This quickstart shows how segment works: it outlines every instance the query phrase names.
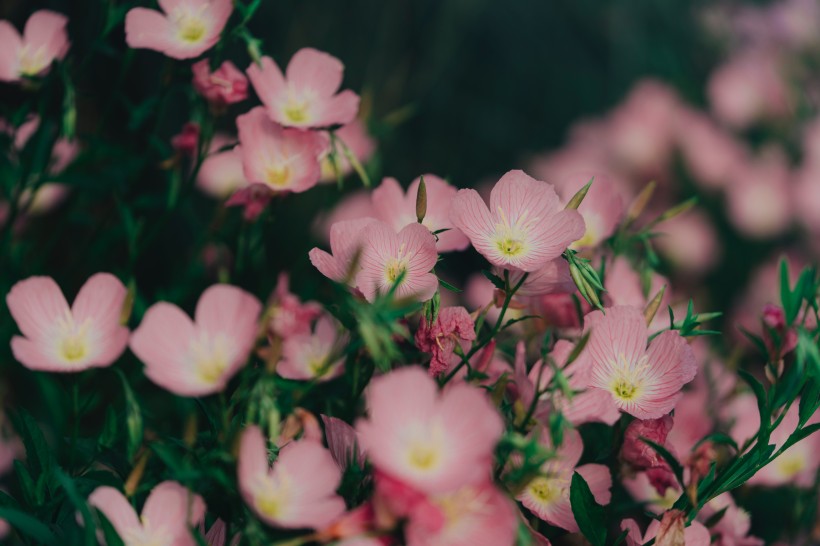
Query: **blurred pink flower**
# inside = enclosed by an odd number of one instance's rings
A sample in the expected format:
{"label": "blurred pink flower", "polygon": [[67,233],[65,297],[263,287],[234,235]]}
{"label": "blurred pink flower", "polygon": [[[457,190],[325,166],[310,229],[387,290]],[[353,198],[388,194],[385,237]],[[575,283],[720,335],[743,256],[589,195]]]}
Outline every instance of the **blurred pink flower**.
{"label": "blurred pink flower", "polygon": [[719,261],[721,257],[721,247],[720,238],[714,226],[708,216],[702,210],[696,209],[676,216],[663,222],[657,230],[662,235],[654,239],[655,244],[659,251],[667,258],[681,271],[691,274],[703,274],[712,269]]}
{"label": "blurred pink flower", "polygon": [[[605,276],[605,286],[607,291],[604,295],[604,302],[607,307],[620,306],[628,306],[643,309],[663,286],[669,286],[669,281],[655,272],[651,272],[648,293],[644,293],[642,280],[639,272],[634,269],[626,257],[620,256],[615,258],[606,269]],[[664,310],[671,301],[670,291],[666,290],[659,309]],[[665,313],[660,312],[655,321],[665,321],[668,326],[668,315],[664,317]]]}
{"label": "blurred pink flower", "polygon": [[217,519],[205,533],[204,519],[200,524],[200,532],[204,537],[205,541],[208,546],[238,546],[241,540],[241,535],[237,532],[232,539],[228,543],[227,532],[227,526],[222,519]]}
{"label": "blurred pink flower", "polygon": [[[529,483],[517,499],[535,515],[551,524],[571,532],[578,532],[579,528],[570,506],[570,486],[572,477],[575,472],[579,473],[587,483],[597,503],[605,505],[610,502],[612,481],[609,469],[605,465],[595,464],[577,465],[584,450],[580,434],[574,429],[569,429],[564,432],[562,445],[558,446],[556,457],[547,461],[541,468],[541,474]],[[549,449],[553,448],[549,430],[542,428],[538,432],[539,442]]]}
{"label": "blurred pink flower", "polygon": [[722,188],[731,183],[731,174],[747,162],[749,153],[743,144],[713,121],[709,116],[693,109],[684,109],[676,118],[675,128],[677,141],[687,167],[695,182],[706,188]]}
{"label": "blurred pink flower", "polygon": [[729,493],[724,493],[706,503],[698,514],[698,520],[707,521],[718,512],[725,509],[724,514],[711,529],[716,538],[713,546],[763,546],[764,540],[748,535],[751,527],[751,521],[748,513],[737,506]]}
{"label": "blurred pink flower", "polygon": [[559,194],[564,202],[568,202],[576,192],[582,188],[588,181],[593,180],[591,187],[577,211],[582,215],[586,230],[582,238],[572,243],[569,247],[575,249],[592,248],[596,247],[611,236],[623,218],[625,211],[624,202],[609,176],[589,171],[574,175],[560,185]]}
{"label": "blurred pink flower", "polygon": [[583,219],[576,210],[564,210],[552,185],[532,179],[522,171],[510,171],[500,179],[491,192],[489,209],[478,193],[471,189],[460,190],[455,197],[451,210],[451,222],[467,235],[474,247],[494,265],[505,268],[512,267],[526,271],[536,271],[551,260],[560,256],[572,242],[582,237],[585,231]]}
{"label": "blurred pink flower", "polygon": [[215,70],[211,73],[209,59],[204,59],[192,65],[194,89],[209,102],[217,106],[223,106],[243,101],[248,97],[248,81],[245,75],[230,61],[225,61]]}
{"label": "blurred pink flower", "polygon": [[376,142],[368,132],[366,124],[362,119],[357,118],[337,130],[334,133],[337,140],[342,142],[337,144],[336,165],[334,166],[330,156],[331,147],[329,142],[325,153],[321,158],[321,182],[337,182],[337,170],[344,176],[352,172],[353,168],[343,151],[342,143],[346,146],[357,160],[364,165],[376,151]]}
{"label": "blurred pink flower", "polygon": [[125,20],[126,41],[129,47],[137,49],[148,49],[160,52],[169,57],[180,60],[193,58],[198,56],[215,45],[219,40],[222,31],[233,10],[232,0],[158,0],[162,12],[139,7],[128,10]]}
{"label": "blurred pink flower", "polygon": [[48,72],[53,62],[64,58],[70,46],[66,29],[68,18],[64,15],[47,10],[40,10],[33,13],[26,23],[22,36],[9,21],[0,20],[0,81],[11,82],[18,82],[25,78],[40,76]]}
{"label": "blurred pink flower", "polygon": [[326,381],[339,376],[343,371],[344,357],[339,350],[346,345],[348,338],[347,334],[340,333],[338,323],[329,315],[323,315],[318,319],[312,332],[298,333],[293,333],[284,338],[282,350],[282,359],[278,364],[276,368],[277,373],[284,378],[296,380],[309,380]]}
{"label": "blurred pink flower", "polygon": [[325,242],[329,241],[331,229],[333,225],[339,222],[349,220],[358,220],[367,218],[376,219],[376,212],[372,205],[370,193],[364,190],[359,190],[345,195],[337,205],[328,213],[323,215],[319,215],[314,223],[314,232],[317,238]]}
{"label": "blurred pink flower", "polygon": [[437,494],[453,492],[465,486],[489,483],[494,448],[501,436],[504,427],[500,416],[481,390],[463,383],[456,383],[440,394],[435,381],[421,368],[413,366],[395,370],[384,376],[373,379],[365,394],[369,418],[357,421],[356,428],[362,446],[377,471],[424,494]]}
{"label": "blurred pink flower", "polygon": [[[684,529],[685,519],[682,512],[676,511],[665,512],[662,520],[652,520],[647,529],[645,534],[641,534],[638,524],[633,519],[627,519],[621,522],[621,529],[628,532],[625,541],[626,546],[640,546],[655,538],[657,546],[709,546],[711,539],[709,530],[699,522],[694,521]],[[682,536],[673,537],[673,534],[682,532]],[[671,521],[674,517],[678,521]]]}
{"label": "blurred pink flower", "polygon": [[236,287],[228,285],[213,285],[203,292],[197,304],[194,321],[176,305],[164,302],[155,303],[146,312],[140,325],[131,335],[130,348],[145,365],[145,375],[159,386],[180,396],[197,397],[219,392],[224,389],[231,378],[246,362],[256,340],[261,304],[254,296]]}
{"label": "blurred pink flower", "polygon": [[278,277],[277,282],[268,311],[270,319],[268,324],[270,333],[281,338],[286,338],[293,335],[310,334],[313,321],[322,315],[322,306],[314,301],[303,302],[289,290],[289,275],[285,272],[281,272]]}
{"label": "blurred pink flower", "polygon": [[[424,178],[427,192],[427,207],[423,225],[433,232],[444,229],[449,230],[439,234],[436,245],[439,252],[463,250],[469,246],[469,240],[461,231],[454,227],[450,217],[451,206],[458,190],[436,175],[426,174]],[[372,193],[373,208],[378,218],[397,231],[410,224],[417,223],[416,210],[416,200],[421,178],[414,179],[405,193],[396,179],[388,177]]]}
{"label": "blurred pink flower", "polygon": [[597,389],[609,394],[620,409],[640,419],[656,419],[670,412],[681,396],[681,388],[695,377],[697,368],[692,350],[683,338],[675,331],[667,331],[659,334],[647,348],[648,332],[642,310],[634,307],[618,306],[607,309],[606,316],[600,311],[594,311],[585,317],[585,331],[592,332],[586,348],[593,363],[590,372],[590,388]]}
{"label": "blurred pink flower", "polygon": [[[558,293],[567,294],[575,292],[576,288],[570,274],[568,263],[562,258],[556,258],[549,261],[539,269],[529,273],[515,295],[521,297],[534,297]],[[518,284],[525,272],[510,267],[510,285],[514,286]],[[500,278],[504,278],[504,271],[497,267],[492,270]]]}
{"label": "blurred pink flower", "polygon": [[356,278],[357,286],[367,300],[372,302],[378,294],[385,294],[395,286],[395,296],[399,298],[416,298],[422,301],[429,300],[438,289],[438,278],[431,272],[437,261],[438,257],[435,238],[426,227],[419,224],[410,224],[397,233],[384,223],[376,221],[367,225],[367,233],[363,240],[363,247],[361,255],[361,269]]}
{"label": "blurred pink flower", "polygon": [[718,118],[734,127],[745,128],[764,118],[779,117],[788,113],[790,108],[788,91],[780,73],[779,62],[773,54],[762,50],[747,50],[736,56],[720,67],[711,75],[707,91],[712,109]]}
{"label": "blurred pink flower", "polygon": [[200,127],[198,123],[192,122],[186,122],[179,133],[175,135],[171,138],[171,144],[173,149],[184,156],[195,158],[198,152],[198,148],[200,136]]}
{"label": "blurred pink flower", "polygon": [[315,441],[307,440],[291,442],[282,448],[272,468],[269,462],[266,440],[258,426],[250,426],[242,433],[237,469],[240,492],[245,502],[259,518],[269,525],[282,528],[305,528],[320,529],[330,524],[345,511],[345,502],[335,492],[341,481],[341,472],[328,451]]}
{"label": "blurred pink flower", "polygon": [[126,546],[134,546],[146,544],[167,544],[177,546],[196,546],[196,541],[188,527],[197,526],[204,518],[206,507],[202,498],[174,481],[165,481],[154,487],[145,502],[142,512],[139,516],[124,495],[118,490],[108,486],[97,487],[88,498],[89,505],[103,513],[112,525]]}
{"label": "blurred pink flower", "polygon": [[236,139],[221,133],[217,133],[212,140],[208,154],[203,161],[200,167],[196,182],[197,187],[206,194],[217,199],[226,199],[237,190],[248,185],[243,168],[241,156],[235,147],[227,150],[221,149],[236,142]]}
{"label": "blurred pink flower", "polygon": [[15,284],[6,297],[7,307],[24,336],[14,336],[11,341],[11,347],[16,359],[28,369],[55,372],[77,372],[93,367],[105,367],[111,365],[123,352],[128,342],[129,329],[121,325],[121,315],[127,292],[125,286],[113,275],[106,273],[98,273],[89,278],[79,292],[70,309],[57,283],[51,277],[31,277]]}
{"label": "blurred pink flower", "polygon": [[651,483],[650,479],[645,472],[639,472],[633,476],[623,476],[621,480],[622,484],[636,502],[644,503],[645,508],[652,513],[659,514],[671,508],[680,496],[682,492],[678,487],[674,486],[668,487],[662,496],[659,494],[655,486]]}
{"label": "blurred pink flower", "polygon": [[315,247],[309,253],[310,262],[324,275],[335,282],[345,282],[355,285],[355,281],[362,267],[362,256],[365,243],[370,234],[365,230],[378,221],[371,218],[354,219],[338,221],[331,226],[330,233],[330,253]]}
{"label": "blurred pink flower", "polygon": [[284,75],[274,61],[269,57],[262,57],[260,65],[252,64],[246,71],[257,94],[264,105],[270,119],[287,127],[316,128],[347,124],[354,120],[358,112],[359,98],[353,91],[347,90],[337,93],[341,85],[344,67],[338,59],[326,53],[310,48],[303,48],[296,52],[291,59]]}
{"label": "blurred pink flower", "polygon": [[507,496],[491,484],[477,486],[466,486],[456,491],[431,496],[411,514],[405,529],[406,546],[460,546],[468,544],[472,546],[500,546],[514,543],[518,526],[518,515],[515,506]]}
{"label": "blurred pink flower", "polygon": [[727,187],[728,215],[735,227],[746,236],[759,239],[775,237],[787,230],[793,220],[792,202],[790,197],[791,177],[786,157],[781,148],[768,148],[757,158],[737,170],[733,175],[733,183]]}
{"label": "blurred pink flower", "polygon": [[635,420],[630,423],[625,432],[624,439],[620,454],[621,460],[628,464],[631,470],[644,471],[652,484],[663,495],[669,487],[677,487],[676,478],[669,465],[652,447],[642,440],[645,439],[667,448],[670,452],[674,453],[672,446],[667,443],[667,437],[673,425],[673,420],[671,416],[666,415],[657,419]]}
{"label": "blurred pink flower", "polygon": [[415,337],[415,342],[418,349],[432,355],[429,372],[432,377],[440,376],[451,367],[460,361],[460,356],[453,354],[456,346],[460,347],[463,353],[467,353],[476,337],[474,321],[464,307],[448,307],[441,309],[437,318],[432,324],[428,324],[423,316]]}
{"label": "blurred pink flower", "polygon": [[261,184],[273,192],[303,192],[316,185],[321,172],[319,158],[324,150],[324,141],[318,133],[293,129],[285,129],[270,120],[262,107],[256,107],[246,114],[238,116],[237,123],[240,145],[237,149],[241,154],[245,176],[250,184]]}

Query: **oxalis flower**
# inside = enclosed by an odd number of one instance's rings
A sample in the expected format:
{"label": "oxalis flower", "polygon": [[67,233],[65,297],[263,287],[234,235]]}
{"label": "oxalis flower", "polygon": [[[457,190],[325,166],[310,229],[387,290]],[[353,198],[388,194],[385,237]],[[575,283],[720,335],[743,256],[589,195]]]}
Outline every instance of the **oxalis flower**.
{"label": "oxalis flower", "polygon": [[54,61],[64,58],[70,46],[66,29],[68,18],[61,14],[46,10],[39,10],[31,15],[26,23],[22,37],[9,21],[4,20],[0,21],[0,81],[11,82],[18,82],[25,77],[35,77],[47,73]]}
{"label": "oxalis flower", "polygon": [[600,310],[591,313],[585,317],[585,331],[592,332],[586,349],[592,362],[589,372],[589,388],[603,391],[609,394],[618,408],[640,419],[657,419],[670,412],[682,395],[681,390],[684,385],[694,379],[697,369],[694,354],[685,340],[675,331],[666,331],[657,336],[647,347],[648,331],[642,311],[634,307],[617,306],[607,309],[605,316]]}
{"label": "oxalis flower", "polygon": [[129,502],[121,492],[109,486],[98,487],[88,498],[88,504],[102,512],[112,525],[123,542],[125,546],[143,546],[157,544],[179,546],[194,546],[198,543],[190,531],[190,527],[196,526],[203,520],[206,508],[204,501],[200,496],[192,493],[177,482],[165,481],[156,486],[149,495],[143,508],[141,515],[137,514]]}
{"label": "oxalis flower", "polygon": [[493,450],[503,431],[503,424],[499,415],[482,392],[466,384],[456,384],[440,394],[434,380],[420,367],[406,367],[372,380],[366,395],[369,419],[360,419],[356,424],[360,444],[377,470],[421,493],[430,494],[452,492],[467,485],[489,482]]}
{"label": "oxalis flower", "polygon": [[155,50],[175,59],[187,59],[196,57],[215,45],[233,9],[233,2],[229,0],[157,0],[162,12],[144,8],[133,8],[127,14],[125,20],[126,41],[129,47]]}
{"label": "oxalis flower", "polygon": [[70,309],[57,283],[51,277],[32,277],[14,285],[6,298],[7,306],[24,336],[15,336],[11,341],[12,351],[16,359],[29,369],[56,372],[77,372],[93,367],[109,366],[123,353],[128,341],[129,330],[119,323],[127,292],[123,284],[113,275],[106,273],[97,273],[82,286]]}
{"label": "oxalis flower", "polygon": [[236,287],[227,285],[214,285],[204,291],[197,304],[194,322],[177,306],[164,302],[157,303],[148,309],[140,325],[131,335],[130,348],[146,366],[145,373],[153,382],[169,391],[182,396],[196,397],[219,392],[246,361],[255,341],[261,304],[254,296]]}
{"label": "oxalis flower", "polygon": [[328,450],[322,447],[320,443],[310,440],[293,441],[282,448],[272,468],[268,461],[268,451],[264,436],[258,427],[250,426],[242,434],[238,464],[238,474],[239,488],[243,498],[250,508],[266,523],[281,528],[309,528],[318,529],[327,526],[345,512],[345,502],[335,492],[341,480],[341,472]]}
{"label": "oxalis flower", "polygon": [[582,237],[585,232],[584,222],[577,210],[564,210],[552,185],[536,180],[519,170],[509,172],[500,179],[491,192],[489,209],[477,191],[470,189],[460,190],[454,199],[450,215],[451,222],[468,237],[475,249],[494,265],[504,268],[512,267],[529,272],[535,271],[546,265],[549,261],[561,255],[572,242]]}
{"label": "oxalis flower", "polygon": [[[578,532],[579,528],[572,512],[570,500],[570,487],[573,474],[577,472],[585,479],[597,503],[604,505],[610,503],[612,479],[608,467],[598,464],[589,464],[577,466],[583,452],[583,444],[580,434],[574,429],[565,430],[562,444],[558,447],[556,457],[542,465],[540,475],[532,480],[518,497],[519,501],[539,518],[551,524],[573,532]],[[539,442],[548,448],[553,448],[549,431],[542,427],[538,429]]]}
{"label": "oxalis flower", "polygon": [[419,224],[410,224],[397,233],[382,222],[375,221],[367,226],[366,236],[362,237],[361,270],[357,276],[357,286],[367,300],[372,302],[378,294],[385,294],[395,286],[395,297],[400,298],[416,298],[422,301],[429,300],[437,290],[439,280],[431,272],[437,261],[436,240],[427,228]]}
{"label": "oxalis flower", "polygon": [[261,66],[254,63],[246,70],[251,82],[271,119],[286,127],[315,128],[346,124],[354,120],[358,112],[359,96],[348,89],[337,94],[342,82],[344,66],[338,59],[326,53],[310,48],[303,48],[294,54],[288,65],[284,76],[275,62],[269,57],[263,57],[260,62]]}

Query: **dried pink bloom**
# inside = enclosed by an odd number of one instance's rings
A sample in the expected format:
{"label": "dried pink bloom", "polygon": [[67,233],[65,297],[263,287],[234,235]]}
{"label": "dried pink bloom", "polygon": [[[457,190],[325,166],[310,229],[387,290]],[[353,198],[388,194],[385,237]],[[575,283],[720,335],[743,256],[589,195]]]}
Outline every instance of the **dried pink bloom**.
{"label": "dried pink bloom", "polygon": [[215,70],[211,72],[208,58],[204,59],[192,65],[194,89],[209,102],[217,106],[223,106],[243,101],[248,97],[248,81],[245,75],[230,61],[225,61]]}
{"label": "dried pink bloom", "polygon": [[428,324],[423,316],[415,338],[416,346],[422,351],[432,355],[429,372],[431,376],[435,377],[442,374],[460,359],[454,352],[457,344],[465,353],[469,350],[472,341],[476,339],[475,327],[474,322],[465,308],[459,306],[442,308],[437,319],[432,324]]}

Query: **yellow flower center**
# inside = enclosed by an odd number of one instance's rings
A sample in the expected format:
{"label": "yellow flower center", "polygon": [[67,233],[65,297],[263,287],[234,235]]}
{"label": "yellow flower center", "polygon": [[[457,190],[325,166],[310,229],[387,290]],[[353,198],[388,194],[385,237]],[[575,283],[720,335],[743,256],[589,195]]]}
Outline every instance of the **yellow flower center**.
{"label": "yellow flower center", "polygon": [[270,167],[266,169],[265,174],[267,183],[275,187],[281,187],[286,186],[291,176],[290,169],[286,166],[276,166],[274,167]]}
{"label": "yellow flower center", "polygon": [[585,232],[583,237],[574,242],[570,246],[570,248],[575,249],[579,249],[593,246],[597,239],[597,235],[594,229],[587,223],[587,228]]}
{"label": "yellow flower center", "polygon": [[645,371],[649,366],[648,357],[644,354],[634,365],[627,361],[625,355],[620,354],[617,362],[609,362],[613,371],[612,378],[609,386],[609,390],[616,399],[622,402],[632,402],[640,396],[643,389],[643,375]]}
{"label": "yellow flower center", "polygon": [[638,390],[638,386],[622,378],[621,378],[613,382],[612,391],[617,397],[627,401],[632,400],[635,396]]}
{"label": "yellow flower center", "polygon": [[555,483],[555,480],[542,476],[540,476],[531,481],[528,487],[530,493],[538,502],[545,504],[550,504],[560,497],[561,491],[559,484]]}
{"label": "yellow flower center", "polygon": [[305,123],[308,119],[307,103],[297,101],[290,99],[284,109],[285,118],[291,123],[296,124]]}
{"label": "yellow flower center", "polygon": [[58,320],[58,329],[57,345],[56,349],[59,357],[67,364],[75,364],[84,360],[88,357],[91,352],[91,348],[88,339],[88,330],[90,325],[89,320],[77,326],[69,310],[66,314]]}
{"label": "yellow flower center", "polygon": [[184,15],[177,21],[178,29],[178,37],[184,42],[191,44],[195,44],[201,41],[206,32],[206,25],[200,18],[194,15]]}
{"label": "yellow flower center", "polygon": [[61,348],[62,355],[66,361],[73,363],[83,359],[88,352],[85,337],[81,334],[74,334],[62,339]]}
{"label": "yellow flower center", "polygon": [[30,46],[26,45],[20,50],[19,57],[19,71],[22,76],[35,76],[45,69],[48,65],[45,58],[42,47],[32,50]]}
{"label": "yellow flower center", "polygon": [[502,257],[508,259],[514,259],[523,255],[529,250],[528,239],[528,233],[535,224],[537,218],[529,218],[529,211],[524,211],[518,219],[512,224],[501,207],[498,207],[498,217],[500,217],[500,222],[496,223],[494,235],[492,240],[495,246]]}
{"label": "yellow flower center", "polygon": [[227,342],[223,336],[219,335],[214,338],[209,338],[204,335],[192,345],[192,351],[197,375],[204,382],[208,384],[214,384],[220,381],[229,364],[229,360]]}
{"label": "yellow flower center", "polygon": [[799,454],[795,454],[791,455],[787,453],[782,456],[778,462],[778,469],[783,476],[790,479],[794,477],[806,468],[806,462],[804,457]]}
{"label": "yellow flower center", "polygon": [[419,443],[412,446],[409,452],[409,461],[411,466],[419,470],[429,470],[436,466],[440,459],[440,454],[434,447],[428,444],[423,444]]}
{"label": "yellow flower center", "polygon": [[259,512],[271,518],[276,518],[281,514],[282,506],[281,500],[275,495],[267,495],[265,496],[257,497],[256,502],[256,507]]}
{"label": "yellow flower center", "polygon": [[403,273],[405,273],[407,269],[407,265],[405,261],[400,259],[392,259],[386,264],[385,271],[385,277],[389,284],[395,283]]}

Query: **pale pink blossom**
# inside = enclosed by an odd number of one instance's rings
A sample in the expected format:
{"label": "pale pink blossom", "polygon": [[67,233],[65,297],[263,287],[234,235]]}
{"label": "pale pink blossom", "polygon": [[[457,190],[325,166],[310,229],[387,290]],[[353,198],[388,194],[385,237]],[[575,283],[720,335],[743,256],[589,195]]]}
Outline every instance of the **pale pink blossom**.
{"label": "pale pink blossom", "polygon": [[269,332],[274,335],[283,338],[295,335],[310,334],[313,321],[322,315],[322,306],[314,301],[302,302],[299,297],[291,292],[289,286],[289,275],[285,272],[280,272],[272,299],[267,312],[269,317]]}
{"label": "pale pink blossom", "polygon": [[768,148],[760,156],[736,171],[733,175],[733,183],[727,187],[728,216],[730,220],[739,231],[748,237],[760,239],[775,237],[787,230],[793,220],[793,206],[790,198],[791,176],[786,156],[780,148]]}
{"label": "pale pink blossom", "polygon": [[[518,496],[518,500],[535,515],[551,524],[571,532],[578,532],[579,528],[571,509],[570,498],[570,488],[572,477],[575,472],[581,475],[587,483],[597,503],[604,505],[610,503],[612,481],[610,471],[606,466],[598,464],[589,464],[577,466],[584,449],[580,434],[574,428],[564,431],[563,441],[557,450],[556,456],[542,465],[540,475],[532,480]],[[553,447],[549,430],[544,428],[538,429],[539,442],[549,449]]]}
{"label": "pale pink blossom", "polygon": [[[699,522],[694,521],[682,531],[684,542],[668,541],[662,541],[663,536],[670,540],[669,532],[664,532],[664,521],[669,525],[675,524],[667,521],[671,512],[666,512],[663,520],[652,520],[647,529],[645,534],[641,534],[638,524],[633,519],[627,519],[621,522],[621,529],[628,532],[625,541],[626,546],[641,546],[652,539],[659,538],[656,542],[659,546],[669,546],[682,544],[686,546],[709,546],[711,539],[709,530]],[[682,528],[686,523],[679,519],[676,524]],[[670,532],[681,531],[677,529]]]}
{"label": "pale pink blossom", "polygon": [[269,57],[263,57],[258,65],[253,63],[247,70],[250,80],[271,119],[287,127],[316,128],[347,124],[354,120],[358,112],[359,98],[353,91],[347,90],[338,92],[342,82],[344,66],[338,59],[326,53],[310,48],[303,48],[295,53],[291,59],[284,75],[274,61]]}
{"label": "pale pink blossom", "polygon": [[241,155],[235,146],[228,149],[222,149],[228,146],[233,146],[237,140],[221,133],[217,133],[212,140],[209,151],[202,163],[197,177],[196,184],[199,189],[208,195],[217,199],[226,199],[239,189],[249,185],[244,173]]}
{"label": "pale pink blossom", "polygon": [[676,118],[675,128],[679,147],[687,167],[695,182],[704,187],[713,189],[722,188],[731,183],[731,174],[747,162],[749,153],[743,144],[713,121],[709,116],[693,109],[684,109]]}
{"label": "pale pink blossom", "polygon": [[616,306],[607,309],[605,316],[601,311],[594,311],[585,317],[585,331],[592,332],[586,349],[592,361],[589,378],[590,388],[597,389],[609,395],[620,409],[640,419],[656,419],[670,412],[680,398],[682,386],[695,378],[697,367],[691,348],[677,331],[665,331],[658,335],[647,347],[648,329],[641,309],[625,306]]}
{"label": "pale pink blossom", "polygon": [[457,346],[466,354],[476,337],[474,322],[465,308],[460,307],[448,307],[441,309],[437,318],[432,324],[428,324],[423,316],[415,337],[416,346],[422,351],[431,354],[431,359],[429,371],[431,376],[435,377],[442,374],[460,361],[460,357],[454,353]]}
{"label": "pale pink blossom", "polygon": [[620,482],[636,502],[642,503],[643,507],[648,511],[656,514],[660,514],[667,510],[671,509],[682,493],[682,489],[676,484],[666,488],[663,494],[660,494],[657,489],[653,484],[646,472],[639,472],[630,476],[623,475]]}
{"label": "pale pink blossom", "polygon": [[702,274],[712,269],[719,261],[721,257],[721,245],[719,236],[711,220],[702,210],[697,209],[688,211],[663,222],[658,228],[660,236],[654,239],[657,249],[681,271],[693,274]]}
{"label": "pale pink blossom", "polygon": [[203,520],[206,508],[203,499],[175,481],[165,481],[154,487],[144,504],[141,514],[137,514],[125,496],[118,490],[108,486],[97,487],[88,498],[89,505],[104,514],[126,546],[142,546],[148,544],[165,544],[173,546],[195,546],[197,542],[190,530]]}
{"label": "pale pink blossom", "polygon": [[64,15],[47,10],[40,10],[33,13],[27,21],[22,36],[8,20],[0,20],[0,81],[11,82],[18,82],[25,78],[40,76],[46,74],[55,60],[62,60],[68,52],[70,45],[66,29],[68,18]]}
{"label": "pale pink blossom", "polygon": [[750,50],[740,54],[720,67],[711,75],[707,90],[712,109],[719,119],[737,128],[745,128],[764,118],[777,117],[787,114],[790,108],[788,90],[779,71],[778,60],[768,52],[760,50]]}
{"label": "pale pink blossom", "polygon": [[[427,206],[423,224],[432,232],[444,229],[448,230],[437,235],[438,239],[436,244],[438,252],[445,252],[465,249],[469,244],[467,237],[454,226],[450,218],[450,212],[453,201],[458,190],[436,175],[426,174],[424,178],[427,194]],[[416,200],[421,178],[414,179],[405,193],[396,179],[388,177],[383,180],[380,186],[373,191],[372,196],[373,207],[378,218],[397,231],[410,224],[417,222],[416,211]]]}
{"label": "pale pink blossom", "polygon": [[655,449],[646,443],[644,439],[651,441],[667,449],[674,455],[674,450],[667,442],[667,437],[673,425],[673,420],[671,416],[665,415],[658,419],[634,420],[628,426],[624,434],[624,440],[620,454],[621,460],[629,466],[630,470],[644,471],[652,484],[661,494],[665,493],[668,487],[677,488],[677,480],[668,463],[658,453]]}
{"label": "pale pink blossom", "polygon": [[320,529],[330,524],[345,511],[344,501],[335,492],[341,480],[341,472],[328,451],[315,441],[305,440],[291,442],[282,448],[271,469],[265,437],[257,426],[250,426],[242,433],[238,463],[238,479],[240,492],[245,502],[259,518],[269,525],[282,528],[305,528]]}
{"label": "pale pink blossom", "polygon": [[372,381],[366,393],[369,418],[357,421],[356,428],[361,444],[376,470],[424,494],[436,494],[453,492],[467,485],[479,485],[489,482],[494,448],[504,430],[502,420],[482,391],[463,383],[454,384],[444,392],[439,393],[436,382],[420,367],[399,368]]}
{"label": "pale pink blossom", "polygon": [[[516,293],[517,297],[534,297],[559,293],[566,294],[576,292],[575,284],[571,277],[568,262],[562,258],[556,258],[548,262],[543,266],[535,271],[528,273],[526,278]],[[516,286],[526,272],[515,269],[509,269],[510,286]],[[494,268],[494,273],[500,278],[504,278],[504,271],[499,268]]]}
{"label": "pale pink blossom", "polygon": [[137,49],[148,49],[160,52],[169,57],[180,60],[197,57],[215,45],[233,10],[232,0],[159,0],[160,11],[138,7],[132,9],[126,14],[125,23],[126,41],[129,47]]}
{"label": "pale pink blossom", "polygon": [[57,283],[51,277],[31,277],[14,285],[6,297],[7,305],[23,336],[14,336],[11,341],[12,352],[17,360],[29,369],[54,372],[77,372],[93,367],[106,367],[116,361],[123,352],[128,342],[128,329],[121,325],[121,315],[127,292],[125,286],[113,275],[106,273],[98,273],[89,278],[80,290],[70,309]]}
{"label": "pale pink blossom", "polygon": [[270,120],[262,107],[257,107],[237,118],[240,145],[238,149],[242,159],[245,176],[250,184],[259,184],[274,192],[303,192],[316,185],[321,173],[319,158],[324,150],[324,141],[318,133],[284,128]]}
{"label": "pale pink blossom", "polygon": [[438,289],[438,278],[431,272],[437,261],[438,257],[435,238],[426,227],[419,224],[410,224],[397,233],[384,223],[377,221],[368,225],[366,235],[363,239],[363,246],[361,256],[361,269],[356,278],[357,286],[367,300],[372,302],[378,294],[384,294],[395,288],[395,297],[400,298],[416,298],[422,301],[429,300]]}
{"label": "pale pink blossom", "polygon": [[327,381],[342,374],[344,370],[344,357],[340,350],[347,344],[348,335],[340,332],[338,322],[329,315],[324,315],[317,320],[313,330],[306,333],[292,334],[284,338],[282,350],[282,359],[278,364],[276,370],[279,375],[287,379]]}
{"label": "pale pink blossom", "polygon": [[625,205],[623,199],[609,176],[592,171],[584,171],[573,175],[559,185],[561,190],[559,194],[565,202],[569,201],[581,188],[591,180],[592,184],[578,209],[583,218],[586,230],[582,238],[569,245],[574,249],[595,248],[611,236],[625,215]]}
{"label": "pale pink blossom", "polygon": [[530,272],[538,270],[548,262],[560,256],[572,242],[582,237],[585,231],[583,219],[577,210],[564,210],[552,185],[532,179],[522,171],[510,171],[501,178],[491,192],[489,209],[477,191],[470,189],[460,190],[454,199],[451,211],[451,222],[468,237],[475,248],[494,265],[507,268],[512,267]]}
{"label": "pale pink blossom", "polygon": [[460,546],[468,544],[472,546],[495,546],[510,545],[514,543],[518,525],[518,515],[515,506],[507,496],[490,484],[478,486],[466,486],[456,491],[432,496],[413,511],[405,528],[405,537],[407,546]]}
{"label": "pale pink blossom", "polygon": [[331,227],[329,236],[331,253],[314,247],[309,253],[310,262],[326,277],[337,282],[344,282],[354,285],[358,275],[362,268],[362,256],[366,240],[370,237],[369,228],[377,222],[374,218],[362,218],[360,219],[339,221]]}
{"label": "pale pink blossom", "polygon": [[[683,397],[679,400],[675,407],[675,424],[667,438],[673,452],[680,454],[683,459],[688,456],[698,441],[714,430],[714,420],[709,411],[709,388],[714,389],[714,386],[702,388],[697,388],[684,391]],[[704,374],[700,373],[698,376],[699,380]]]}
{"label": "pale pink blossom", "polygon": [[707,502],[698,514],[698,519],[706,521],[720,511],[725,510],[724,514],[720,519],[711,529],[712,533],[716,536],[714,546],[763,546],[764,542],[762,539],[748,535],[751,528],[751,520],[749,514],[744,510],[737,506],[729,493],[724,493]]}
{"label": "pale pink blossom", "polygon": [[372,205],[370,192],[363,190],[358,190],[344,196],[338,204],[328,214],[320,214],[314,224],[314,232],[317,238],[325,242],[329,241],[331,228],[335,224],[342,221],[351,220],[358,220],[366,218],[376,219],[376,213]]}
{"label": "pale pink blossom", "polygon": [[321,182],[337,182],[337,171],[345,177],[352,172],[353,168],[343,150],[343,146],[346,146],[356,159],[363,164],[367,162],[376,150],[376,142],[368,132],[366,124],[362,119],[357,118],[334,132],[337,141],[335,160],[335,165],[331,158],[331,147],[329,143],[325,153],[321,159]]}
{"label": "pale pink blossom", "polygon": [[[644,293],[644,286],[639,272],[635,270],[626,257],[620,256],[613,259],[611,263],[607,265],[605,273],[605,286],[607,290],[604,294],[603,302],[606,307],[621,306],[629,306],[643,309],[658,292],[665,286],[669,286],[669,280],[654,272],[650,273],[648,291]],[[652,324],[653,329],[659,326],[668,326],[668,314],[663,313],[671,302],[671,293],[665,291],[659,310]]]}
{"label": "pale pink blossom", "polygon": [[254,296],[236,287],[228,285],[213,285],[203,292],[196,307],[194,321],[177,306],[166,302],[156,303],[147,310],[139,327],[131,335],[130,348],[145,365],[145,375],[162,388],[181,396],[197,397],[219,392],[225,388],[228,382],[246,362],[256,340],[261,304]]}
{"label": "pale pink blossom", "polygon": [[215,70],[211,73],[209,59],[204,59],[192,65],[194,89],[209,102],[217,106],[223,106],[243,101],[248,97],[248,81],[245,75],[230,61],[225,61]]}

